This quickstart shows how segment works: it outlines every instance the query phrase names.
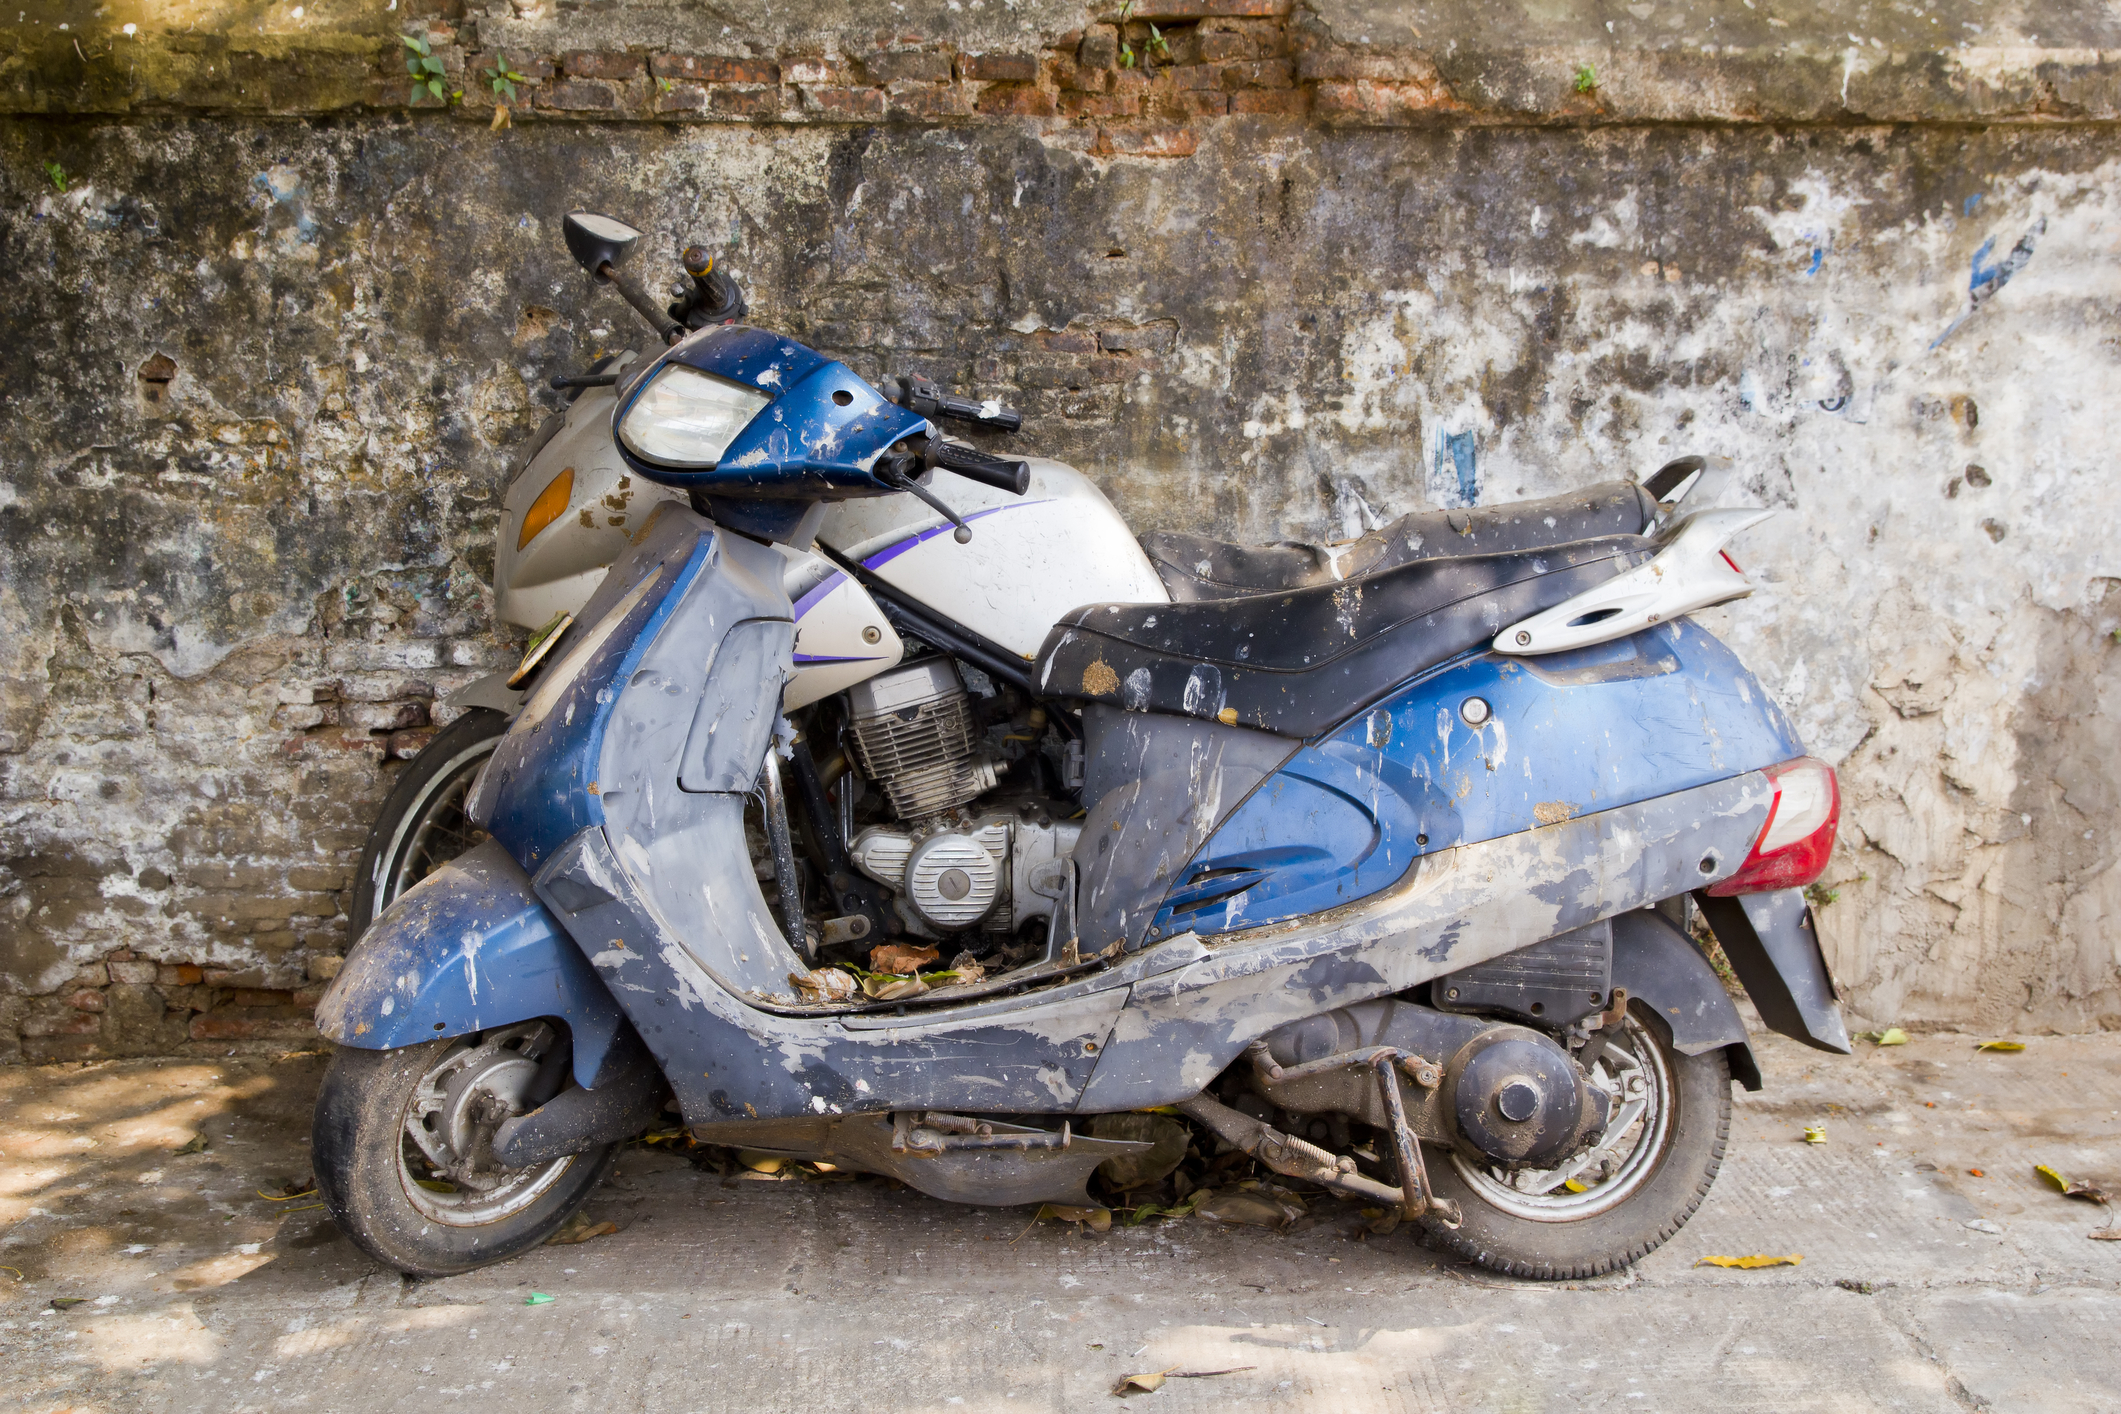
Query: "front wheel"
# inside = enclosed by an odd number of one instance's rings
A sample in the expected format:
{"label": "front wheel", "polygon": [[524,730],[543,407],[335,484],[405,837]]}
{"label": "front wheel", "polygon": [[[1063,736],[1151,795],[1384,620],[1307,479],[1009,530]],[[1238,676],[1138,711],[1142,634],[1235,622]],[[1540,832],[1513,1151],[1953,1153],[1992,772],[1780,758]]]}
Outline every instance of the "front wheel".
{"label": "front wheel", "polygon": [[1637,1003],[1622,1034],[1592,1066],[1591,1085],[1607,1092],[1615,1115],[1599,1142],[1550,1170],[1511,1169],[1454,1153],[1426,1164],[1438,1196],[1458,1202],[1464,1219],[1456,1230],[1429,1223],[1429,1242],[1493,1270],[1521,1277],[1556,1280],[1592,1277],[1631,1264],[1670,1239],[1694,1214],[1719,1171],[1728,1140],[1731,1107],[1728,1059],[1721,1049],[1690,1057],[1672,1049],[1660,1025]]}
{"label": "front wheel", "polygon": [[349,915],[348,937],[356,942],[371,921],[399,895],[432,872],[485,839],[485,833],[472,824],[464,810],[471,787],[507,729],[510,717],[489,708],[472,708],[440,732],[405,766],[373,825],[359,865]]}
{"label": "front wheel", "polygon": [[529,1108],[545,1045],[563,1045],[547,1023],[533,1023],[388,1051],[339,1050],[327,1071],[313,1119],[312,1154],[318,1190],[340,1230],[371,1257],[409,1276],[436,1277],[460,1273],[518,1254],[545,1240],[582,1203],[610,1166],[615,1144],[513,1170],[499,1165],[492,1152],[493,1134],[503,1119]]}

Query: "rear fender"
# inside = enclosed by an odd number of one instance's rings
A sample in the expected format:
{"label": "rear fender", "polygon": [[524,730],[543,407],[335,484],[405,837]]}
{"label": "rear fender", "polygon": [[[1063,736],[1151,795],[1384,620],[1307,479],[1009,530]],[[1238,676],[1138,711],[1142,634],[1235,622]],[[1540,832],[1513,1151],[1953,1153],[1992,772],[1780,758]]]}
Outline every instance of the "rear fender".
{"label": "rear fender", "polygon": [[1789,889],[1720,898],[1698,890],[1693,896],[1766,1026],[1827,1053],[1850,1054],[1851,1045],[1809,907],[1801,889]]}
{"label": "rear fender", "polygon": [[1727,1051],[1732,1075],[1750,1092],[1762,1089],[1762,1079],[1740,1015],[1714,969],[1681,930],[1654,909],[1638,909],[1613,918],[1613,983],[1654,1012],[1669,1032],[1674,1050],[1690,1056],[1718,1049]]}
{"label": "rear fender", "polygon": [[337,1045],[385,1051],[538,1018],[558,1018],[570,1029],[576,1080],[593,1088],[626,1020],[603,981],[532,890],[529,879],[498,843],[490,840],[443,866],[402,895],[371,925],[319,1002],[315,1019],[322,1034]]}

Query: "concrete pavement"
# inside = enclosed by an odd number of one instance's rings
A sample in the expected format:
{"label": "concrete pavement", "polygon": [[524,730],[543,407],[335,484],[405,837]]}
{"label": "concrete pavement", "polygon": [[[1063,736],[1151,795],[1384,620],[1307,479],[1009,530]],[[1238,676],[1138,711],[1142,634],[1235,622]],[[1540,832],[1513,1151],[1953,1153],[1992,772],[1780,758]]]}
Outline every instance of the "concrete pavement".
{"label": "concrete pavement", "polygon": [[[384,1410],[449,1404],[522,1410],[1081,1410],[1115,1406],[1110,1385],[1127,1371],[1244,1369],[1133,1396],[1157,1409],[1440,1410],[2121,1410],[2113,1331],[2121,1315],[2121,1242],[2086,1240],[2114,1211],[2060,1198],[2032,1173],[2035,1162],[2121,1190],[2121,1035],[2030,1038],[2023,1054],[1976,1053],[1972,1035],[1932,1035],[1842,1061],[1769,1037],[1759,1045],[1769,1088],[1737,1100],[1731,1156],[1705,1208],[1675,1240],[1629,1273],[1558,1287],[1507,1280],[1425,1250],[1411,1231],[1356,1240],[1350,1213],[1328,1204],[1285,1233],[1188,1221],[1087,1235],[1013,1211],[956,1208],[878,1182],[732,1181],[652,1149],[630,1150],[587,1211],[622,1230],[446,1281],[413,1284],[374,1267],[338,1236],[312,1198],[269,1201],[307,1167],[308,1111],[323,1059],[125,1062],[0,1071],[0,1410]],[[1695,1265],[1705,1254],[1802,1253],[1802,1265],[1742,1272]],[[1807,1124],[1825,1125],[1826,1145],[1799,1142]],[[207,1149],[175,1154],[196,1133]]]}

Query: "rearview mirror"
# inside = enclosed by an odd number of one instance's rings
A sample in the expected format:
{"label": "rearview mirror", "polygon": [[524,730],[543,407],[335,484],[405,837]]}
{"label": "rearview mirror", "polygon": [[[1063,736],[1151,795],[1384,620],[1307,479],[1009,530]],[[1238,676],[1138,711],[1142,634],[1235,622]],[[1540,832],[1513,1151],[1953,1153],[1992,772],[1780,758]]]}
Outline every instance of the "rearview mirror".
{"label": "rearview mirror", "polygon": [[602,279],[601,271],[607,263],[616,267],[624,261],[641,238],[641,232],[611,217],[586,211],[570,212],[564,219],[563,227],[566,244],[573,257],[594,277]]}

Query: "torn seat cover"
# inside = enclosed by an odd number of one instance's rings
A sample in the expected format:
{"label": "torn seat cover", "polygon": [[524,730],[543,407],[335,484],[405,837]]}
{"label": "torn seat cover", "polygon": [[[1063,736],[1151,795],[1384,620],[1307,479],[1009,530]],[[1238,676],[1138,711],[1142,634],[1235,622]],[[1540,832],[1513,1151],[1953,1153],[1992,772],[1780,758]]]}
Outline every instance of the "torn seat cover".
{"label": "torn seat cover", "polygon": [[1557,604],[1646,560],[1654,547],[1641,535],[1613,535],[1533,550],[1424,560],[1353,580],[1285,592],[1194,603],[1090,605],[1070,611],[1050,633],[1033,668],[1033,682],[1044,695],[1117,705],[1129,711],[1180,714],[1299,737],[1315,736],[1384,696],[1392,687],[1485,641],[1504,625]]}
{"label": "torn seat cover", "polygon": [[1412,512],[1354,540],[1323,546],[1290,541],[1261,546],[1239,545],[1181,532],[1153,532],[1140,540],[1174,602],[1197,602],[1321,586],[1379,573],[1418,561],[1546,548],[1601,536],[1645,534],[1656,522],[1658,503],[1640,484],[1615,480],[1554,497],[1489,506]]}

